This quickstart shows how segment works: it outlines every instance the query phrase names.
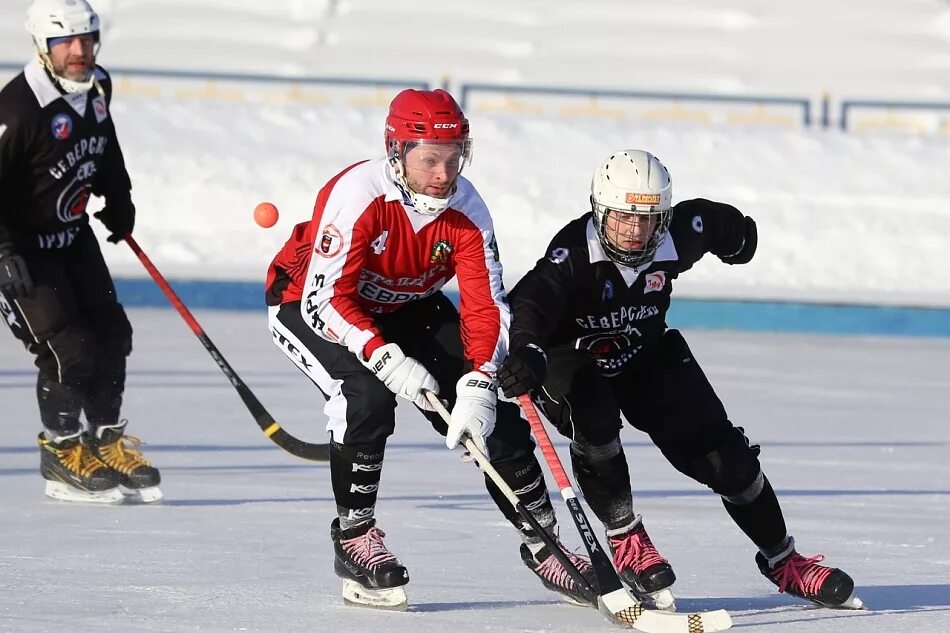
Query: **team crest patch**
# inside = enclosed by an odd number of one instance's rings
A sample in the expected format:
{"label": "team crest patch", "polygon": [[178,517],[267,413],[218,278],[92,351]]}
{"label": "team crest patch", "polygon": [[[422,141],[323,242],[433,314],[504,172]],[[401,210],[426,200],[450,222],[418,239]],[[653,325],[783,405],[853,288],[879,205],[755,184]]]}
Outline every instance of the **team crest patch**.
{"label": "team crest patch", "polygon": [[105,98],[101,96],[99,96],[93,99],[92,103],[95,116],[98,123],[102,122],[108,117],[108,113]]}
{"label": "team crest patch", "polygon": [[644,294],[662,290],[666,284],[666,279],[665,272],[661,271],[656,271],[645,276],[645,285]]}
{"label": "team crest patch", "polygon": [[449,242],[445,240],[439,240],[433,247],[430,256],[430,263],[444,263],[448,261],[449,257],[453,250],[453,248]]}
{"label": "team crest patch", "polygon": [[558,264],[563,263],[568,258],[569,252],[567,248],[557,247],[552,250],[549,258],[553,263]]}
{"label": "team crest patch", "polygon": [[332,258],[339,254],[343,246],[343,237],[340,231],[334,225],[330,224],[325,226],[314,252],[321,257]]}
{"label": "team crest patch", "polygon": [[614,295],[614,288],[612,283],[609,279],[605,283],[602,293],[602,301],[608,301],[612,299]]}
{"label": "team crest patch", "polygon": [[55,139],[60,140],[67,140],[71,135],[73,127],[73,123],[69,115],[61,113],[54,116],[51,122],[51,130]]}

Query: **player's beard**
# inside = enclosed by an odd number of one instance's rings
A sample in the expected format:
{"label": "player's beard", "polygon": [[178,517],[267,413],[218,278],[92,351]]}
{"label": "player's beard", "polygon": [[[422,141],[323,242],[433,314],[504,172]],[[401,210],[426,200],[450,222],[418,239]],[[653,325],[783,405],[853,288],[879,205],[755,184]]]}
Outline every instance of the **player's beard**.
{"label": "player's beard", "polygon": [[[83,82],[88,81],[94,69],[94,57],[86,58],[75,56],[64,59],[61,65],[54,65],[53,69],[55,74],[70,81],[77,82]],[[82,70],[77,70],[77,63],[82,63]]]}

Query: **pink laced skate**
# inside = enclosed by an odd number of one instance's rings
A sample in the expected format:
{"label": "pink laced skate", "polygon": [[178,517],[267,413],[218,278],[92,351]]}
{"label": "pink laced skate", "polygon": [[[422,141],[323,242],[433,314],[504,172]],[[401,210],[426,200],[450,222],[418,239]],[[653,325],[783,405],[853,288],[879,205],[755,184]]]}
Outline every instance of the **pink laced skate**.
{"label": "pink laced skate", "polygon": [[[582,606],[596,606],[596,596],[592,594],[588,588],[578,585],[570,574],[547,547],[538,552],[538,559],[531,552],[527,545],[521,544],[521,556],[523,561],[538,577],[547,589],[558,592],[566,600],[571,603]],[[592,587],[596,587],[596,581],[592,567],[588,559],[573,553],[559,544],[560,549],[565,553],[572,565],[574,565]]]}
{"label": "pink laced skate", "polygon": [[[573,590],[577,588],[576,583],[566,569],[554,555],[549,555],[535,570],[538,575],[555,585]],[[592,575],[592,567],[589,560],[574,553],[569,551],[562,546],[561,548],[567,555],[570,561],[581,573],[585,577]]]}
{"label": "pink laced skate", "polygon": [[771,577],[778,586],[779,592],[784,593],[787,589],[791,593],[804,597],[814,598],[819,596],[825,581],[832,572],[832,569],[818,564],[825,558],[823,554],[818,554],[810,558],[806,558],[794,551],[790,555],[770,572]]}
{"label": "pink laced skate", "polygon": [[626,570],[631,569],[638,575],[655,565],[662,564],[668,565],[668,561],[658,553],[649,536],[642,526],[637,529],[624,535],[609,538],[609,542],[614,554],[613,560],[618,572],[622,574]]}
{"label": "pink laced skate", "polygon": [[340,541],[340,545],[346,554],[352,558],[355,562],[371,570],[376,570],[382,565],[389,562],[399,563],[396,556],[388,550],[383,541],[385,533],[374,525],[363,535]]}

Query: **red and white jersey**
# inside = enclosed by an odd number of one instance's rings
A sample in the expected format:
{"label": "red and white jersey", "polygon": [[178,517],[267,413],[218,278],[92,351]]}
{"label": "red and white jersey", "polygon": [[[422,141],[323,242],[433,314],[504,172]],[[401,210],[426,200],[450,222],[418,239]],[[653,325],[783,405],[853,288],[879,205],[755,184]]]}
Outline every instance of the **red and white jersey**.
{"label": "red and white jersey", "polygon": [[386,157],[354,164],[330,180],[318,194],[311,221],[296,225],[290,238],[269,267],[267,279],[267,295],[269,305],[301,300],[301,317],[320,336],[367,357],[385,342],[373,322],[374,315],[392,313],[408,302],[430,296],[457,275],[460,294],[461,333],[465,354],[475,369],[492,375],[507,353],[510,318],[491,217],[486,206],[470,182],[459,175],[451,205],[438,215],[424,215],[406,207]]}

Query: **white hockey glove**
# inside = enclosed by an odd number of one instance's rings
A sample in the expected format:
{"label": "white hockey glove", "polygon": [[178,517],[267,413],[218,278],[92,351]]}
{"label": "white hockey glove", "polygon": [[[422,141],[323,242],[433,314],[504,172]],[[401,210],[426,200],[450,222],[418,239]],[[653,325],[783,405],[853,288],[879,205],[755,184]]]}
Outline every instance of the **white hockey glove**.
{"label": "white hockey glove", "polygon": [[478,371],[472,371],[462,376],[456,387],[457,399],[451,415],[445,446],[453,450],[461,441],[464,435],[469,435],[480,450],[488,456],[486,439],[493,431],[496,417],[497,381]]}
{"label": "white hockey glove", "polygon": [[405,355],[396,343],[388,343],[376,349],[367,362],[359,359],[373,373],[395,394],[412,402],[422,409],[432,411],[434,409],[425,396],[425,390],[438,394],[439,387],[437,382],[421,363],[414,359]]}

